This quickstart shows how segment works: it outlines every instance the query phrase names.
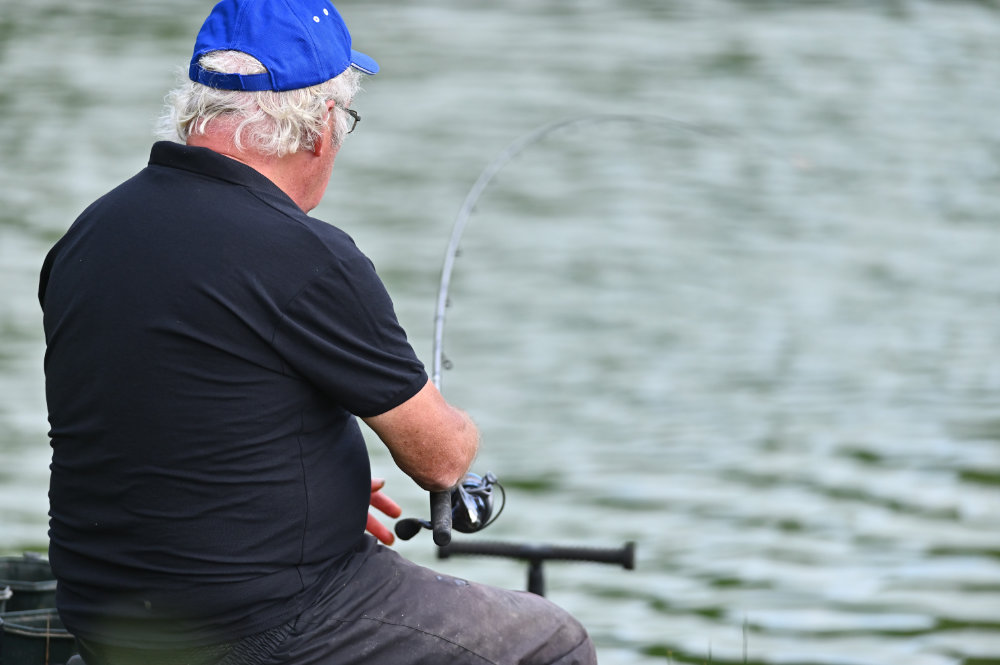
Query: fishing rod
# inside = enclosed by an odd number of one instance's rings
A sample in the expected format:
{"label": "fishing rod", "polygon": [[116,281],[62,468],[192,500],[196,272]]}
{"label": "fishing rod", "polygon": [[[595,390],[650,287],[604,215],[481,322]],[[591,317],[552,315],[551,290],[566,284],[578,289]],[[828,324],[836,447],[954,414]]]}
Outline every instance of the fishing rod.
{"label": "fishing rod", "polygon": [[[544,587],[541,577],[541,562],[548,559],[583,560],[618,564],[628,569],[634,569],[635,544],[631,542],[619,549],[601,550],[590,548],[563,548],[541,545],[498,544],[450,546],[452,528],[467,533],[475,532],[493,523],[499,514],[491,517],[493,508],[492,491],[494,485],[504,492],[492,472],[483,477],[471,473],[453,490],[430,493],[431,521],[410,518],[398,521],[395,528],[400,539],[408,540],[425,528],[432,530],[442,558],[455,554],[480,554],[524,559],[530,563],[529,590],[542,594]],[[434,316],[433,350],[431,380],[440,391],[442,382],[442,370],[449,365],[444,356],[444,330],[452,276],[462,236],[470,218],[480,199],[498,173],[519,154],[556,132],[574,126],[588,124],[617,122],[669,126],[691,134],[721,135],[702,127],[664,116],[643,114],[604,113],[583,115],[544,124],[511,142],[486,165],[464,199],[452,228],[443,263]]]}
{"label": "fishing rod", "polygon": [[[449,299],[448,292],[462,234],[479,199],[498,172],[519,153],[556,131],[579,123],[615,120],[633,120],[642,116],[616,114],[598,114],[578,117],[549,123],[512,142],[485,167],[464,200],[454,223],[444,259],[434,318],[434,338],[431,381],[441,391],[442,369],[444,364],[443,345],[445,314]],[[430,492],[431,520],[409,518],[398,521],[395,526],[396,535],[406,541],[425,528],[432,530],[434,542],[440,547],[450,544],[456,506],[462,506],[466,516],[463,526],[483,528],[494,521],[485,513],[493,508],[480,498],[489,495],[496,478],[491,473],[483,478],[470,473],[454,490]],[[475,511],[483,511],[478,516]]]}

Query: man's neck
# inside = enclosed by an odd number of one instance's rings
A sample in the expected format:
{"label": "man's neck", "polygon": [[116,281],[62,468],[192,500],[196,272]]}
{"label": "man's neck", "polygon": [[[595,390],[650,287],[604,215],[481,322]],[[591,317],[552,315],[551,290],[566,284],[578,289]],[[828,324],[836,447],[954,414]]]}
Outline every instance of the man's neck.
{"label": "man's neck", "polygon": [[189,135],[188,145],[207,148],[217,153],[251,167],[269,179],[292,199],[303,211],[308,212],[317,206],[321,199],[329,178],[329,172],[324,173],[322,161],[311,151],[301,151],[280,157],[265,155],[255,151],[238,149],[233,141],[231,135],[227,133],[207,131],[206,133]]}

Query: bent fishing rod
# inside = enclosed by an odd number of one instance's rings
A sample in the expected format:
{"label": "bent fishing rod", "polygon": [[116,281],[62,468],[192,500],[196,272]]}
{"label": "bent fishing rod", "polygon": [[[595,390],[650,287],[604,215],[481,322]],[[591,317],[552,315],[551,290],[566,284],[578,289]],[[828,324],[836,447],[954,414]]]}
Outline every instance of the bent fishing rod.
{"label": "bent fishing rod", "polygon": [[[431,381],[441,391],[442,372],[449,364],[444,355],[444,332],[451,280],[463,233],[480,199],[498,173],[519,154],[556,132],[577,125],[614,122],[666,126],[691,134],[711,135],[721,137],[722,133],[664,116],[644,114],[607,113],[583,115],[556,121],[540,126],[510,143],[487,164],[465,197],[454,222],[444,258],[435,308]],[[503,490],[492,473],[482,477],[471,473],[456,487],[449,491],[430,492],[431,521],[409,518],[396,523],[396,534],[406,541],[424,528],[432,530],[435,544],[443,548],[451,543],[451,528],[468,533],[480,530],[493,522],[499,514],[492,516],[492,489],[494,485]],[[634,561],[634,545],[624,550],[615,559],[630,569]]]}

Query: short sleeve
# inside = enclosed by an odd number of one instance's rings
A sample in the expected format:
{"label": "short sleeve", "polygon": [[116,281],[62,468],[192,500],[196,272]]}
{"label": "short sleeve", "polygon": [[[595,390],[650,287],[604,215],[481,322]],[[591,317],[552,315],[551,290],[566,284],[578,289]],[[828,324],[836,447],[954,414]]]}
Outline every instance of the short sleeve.
{"label": "short sleeve", "polygon": [[418,392],[427,382],[426,369],[417,357],[397,319],[390,297],[370,261],[361,252],[346,258],[339,258],[302,288],[284,308],[283,315],[275,330],[274,346],[290,370],[316,386],[331,399],[353,414],[363,417],[379,415],[401,404]]}

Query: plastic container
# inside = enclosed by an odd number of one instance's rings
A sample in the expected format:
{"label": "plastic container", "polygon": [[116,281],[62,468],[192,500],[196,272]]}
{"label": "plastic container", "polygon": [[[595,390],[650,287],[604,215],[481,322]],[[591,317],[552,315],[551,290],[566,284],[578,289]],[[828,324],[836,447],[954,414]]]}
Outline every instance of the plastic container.
{"label": "plastic container", "polygon": [[63,626],[55,609],[46,609],[4,613],[0,618],[2,629],[0,636],[0,661],[5,665],[54,665],[66,663],[76,652],[75,638]]}
{"label": "plastic container", "polygon": [[13,594],[6,603],[5,611],[12,612],[51,608],[55,608],[55,597],[56,583],[48,560],[40,555],[28,552],[20,556],[0,557],[0,588],[8,586]]}

